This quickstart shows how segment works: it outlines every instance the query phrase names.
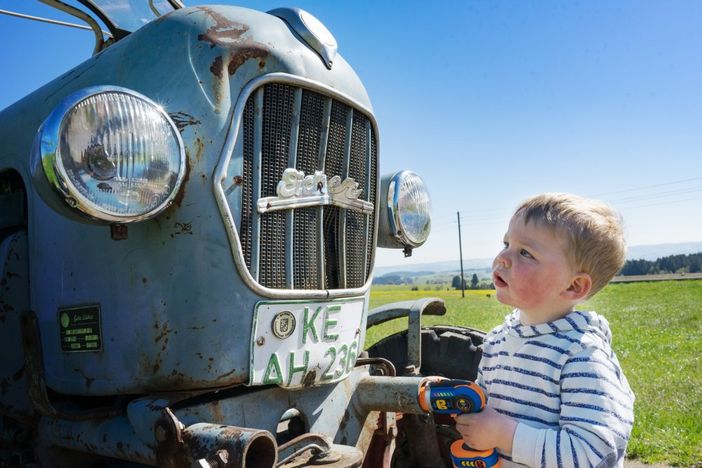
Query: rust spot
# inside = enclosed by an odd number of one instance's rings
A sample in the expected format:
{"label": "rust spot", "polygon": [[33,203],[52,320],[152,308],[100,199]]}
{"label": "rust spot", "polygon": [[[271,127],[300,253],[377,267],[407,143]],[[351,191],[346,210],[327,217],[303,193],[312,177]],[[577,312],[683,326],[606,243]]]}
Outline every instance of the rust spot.
{"label": "rust spot", "polygon": [[182,387],[189,381],[185,374],[174,369],[170,374],[169,385],[176,387]]}
{"label": "rust spot", "polygon": [[152,372],[153,374],[157,373],[160,368],[160,362],[156,362],[153,367]]}
{"label": "rust spot", "polygon": [[186,234],[191,235],[193,234],[192,229],[192,223],[177,222],[173,225],[176,229],[177,230],[173,233],[177,235]]}
{"label": "rust spot", "polygon": [[[230,47],[229,55],[226,61],[226,68],[229,75],[234,75],[238,69],[248,60],[254,58],[260,59],[258,63],[259,69],[264,69],[266,64],[265,58],[268,56],[269,52],[268,48],[262,44],[252,41],[245,41]],[[225,61],[222,56],[216,56],[209,68],[213,75],[221,80],[224,76]]]}
{"label": "rust spot", "polygon": [[190,171],[191,167],[189,153],[186,159],[186,165],[185,172],[179,192],[175,196],[173,201],[173,205],[180,207],[184,198],[186,190],[186,186],[190,176]]}
{"label": "rust spot", "polygon": [[243,177],[238,175],[233,177],[233,183],[236,185],[242,185],[243,183]]}
{"label": "rust spot", "polygon": [[[242,46],[232,49],[228,66],[228,71],[229,75],[233,75],[241,65],[243,65],[248,59],[255,58],[264,59],[269,55],[269,50],[261,44],[250,42]],[[262,68],[261,61],[259,61],[259,67]],[[265,61],[263,61],[263,66],[265,66]]]}
{"label": "rust spot", "polygon": [[[171,331],[173,331],[168,327],[168,323],[166,320],[161,327],[161,331],[159,335],[157,335],[154,341],[156,343],[165,338],[165,341],[167,344],[168,340],[168,336]],[[158,328],[158,322],[156,322],[156,328]]]}
{"label": "rust spot", "polygon": [[184,112],[177,112],[169,114],[169,115],[176,125],[176,126],[181,134],[185,128],[191,125],[197,125],[202,123],[193,117],[193,116]]}
{"label": "rust spot", "polygon": [[111,238],[116,241],[124,240],[128,239],[128,229],[127,225],[123,224],[114,223],[110,225],[111,234]]}
{"label": "rust spot", "polygon": [[212,413],[213,418],[213,422],[220,423],[224,422],[224,415],[219,401],[215,399],[210,405]]}
{"label": "rust spot", "polygon": [[201,138],[197,137],[194,143],[196,147],[195,160],[199,163],[201,160],[204,153],[205,145]]}
{"label": "rust spot", "polygon": [[214,76],[220,79],[224,78],[223,77],[223,71],[224,69],[223,60],[221,56],[217,56],[210,67],[210,70]]}
{"label": "rust spot", "polygon": [[199,7],[198,9],[204,12],[216,23],[212,26],[203,34],[198,35],[198,40],[202,41],[209,42],[211,48],[217,45],[226,47],[238,40],[249,29],[247,25],[235,22],[218,13],[207,7]]}
{"label": "rust spot", "polygon": [[226,373],[221,375],[216,378],[218,380],[222,380],[235,373],[236,369],[232,369],[232,370]]}
{"label": "rust spot", "polygon": [[311,371],[307,372],[302,381],[302,385],[305,387],[309,387],[313,386],[316,378],[316,371],[314,370],[309,370]]}

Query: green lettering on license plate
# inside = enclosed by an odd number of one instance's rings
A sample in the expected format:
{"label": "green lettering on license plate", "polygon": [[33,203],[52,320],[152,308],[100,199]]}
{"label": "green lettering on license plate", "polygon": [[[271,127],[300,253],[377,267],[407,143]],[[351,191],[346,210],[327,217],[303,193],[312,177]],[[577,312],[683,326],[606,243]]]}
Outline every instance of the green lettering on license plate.
{"label": "green lettering on license plate", "polygon": [[263,302],[258,304],[256,310],[256,321],[252,338],[252,351],[250,381],[250,385],[267,385],[274,384],[286,387],[293,387],[338,381],[344,378],[352,371],[357,359],[362,339],[361,327],[365,325],[365,311],[363,299],[355,301],[318,303],[287,303]]}

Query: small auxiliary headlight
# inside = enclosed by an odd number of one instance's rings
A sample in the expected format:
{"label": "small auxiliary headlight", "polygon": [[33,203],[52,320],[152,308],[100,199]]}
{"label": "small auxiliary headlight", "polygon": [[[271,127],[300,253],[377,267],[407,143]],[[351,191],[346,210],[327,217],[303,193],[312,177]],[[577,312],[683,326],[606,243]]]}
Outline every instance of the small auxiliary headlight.
{"label": "small auxiliary headlight", "polygon": [[185,172],[185,155],[183,143],[176,126],[162,108],[146,97],[126,88],[102,86],[83,89],[65,98],[49,116],[39,130],[41,163],[48,179],[61,194],[69,205],[94,218],[113,222],[126,223],[150,219],[168,206],[177,192]]}
{"label": "small auxiliary headlight", "polygon": [[403,247],[407,256],[412,249],[421,246],[428,238],[431,228],[431,202],[429,194],[423,181],[418,175],[410,171],[403,171],[383,177],[381,184],[381,200],[387,200],[387,218],[383,217],[381,212],[380,232],[378,239],[378,246],[394,248]]}

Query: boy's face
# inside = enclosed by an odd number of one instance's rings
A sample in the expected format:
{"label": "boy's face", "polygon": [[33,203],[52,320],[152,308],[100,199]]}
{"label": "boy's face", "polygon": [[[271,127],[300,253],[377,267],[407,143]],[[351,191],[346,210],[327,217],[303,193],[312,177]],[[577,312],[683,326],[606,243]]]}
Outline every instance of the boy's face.
{"label": "boy's face", "polygon": [[496,297],[501,302],[521,310],[521,323],[528,324],[544,323],[561,317],[571,310],[574,304],[571,296],[567,292],[574,280],[575,272],[566,255],[567,242],[559,235],[533,221],[526,224],[521,216],[512,219],[504,239],[505,247],[497,256],[493,262],[493,282],[496,288]]}

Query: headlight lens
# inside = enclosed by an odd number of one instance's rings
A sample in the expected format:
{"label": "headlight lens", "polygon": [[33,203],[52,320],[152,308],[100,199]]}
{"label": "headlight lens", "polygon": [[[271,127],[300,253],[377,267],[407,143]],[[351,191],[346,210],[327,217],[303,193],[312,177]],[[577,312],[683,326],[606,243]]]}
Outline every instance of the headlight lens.
{"label": "headlight lens", "polygon": [[41,129],[41,148],[42,164],[48,178],[64,196],[70,205],[93,217],[114,222],[135,222],[153,217],[169,205],[179,187],[185,173],[185,156],[182,140],[174,123],[160,107],[146,97],[127,89],[114,87],[87,88],[66,98],[47,119]]}
{"label": "headlight lens", "polygon": [[421,246],[428,238],[431,228],[431,203],[429,194],[423,181],[418,175],[410,171],[401,171],[393,176],[390,182],[388,190],[388,207],[395,234],[402,244],[413,248]]}

